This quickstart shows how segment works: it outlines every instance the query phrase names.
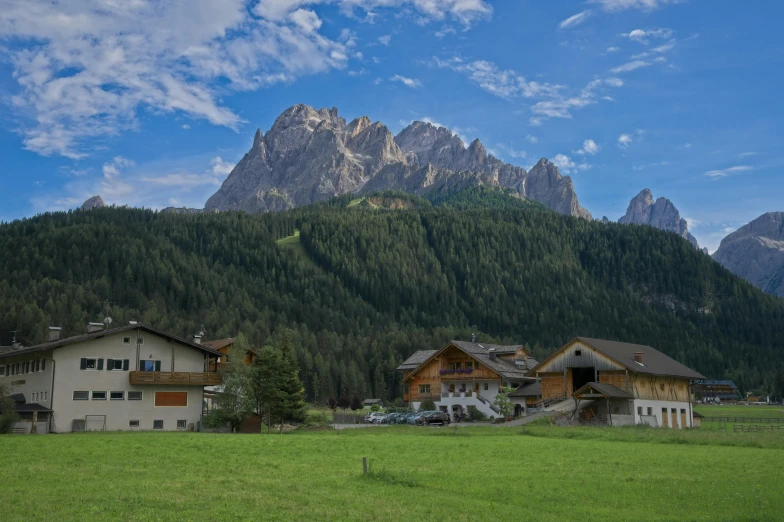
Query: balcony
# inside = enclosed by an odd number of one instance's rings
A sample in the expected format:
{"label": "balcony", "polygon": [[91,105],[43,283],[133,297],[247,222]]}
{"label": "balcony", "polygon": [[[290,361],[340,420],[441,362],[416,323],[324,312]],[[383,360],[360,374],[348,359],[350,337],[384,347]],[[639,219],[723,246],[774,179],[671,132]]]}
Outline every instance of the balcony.
{"label": "balcony", "polygon": [[188,385],[217,386],[222,384],[222,375],[218,373],[169,372],[157,372],[131,371],[129,375],[129,380],[131,385]]}

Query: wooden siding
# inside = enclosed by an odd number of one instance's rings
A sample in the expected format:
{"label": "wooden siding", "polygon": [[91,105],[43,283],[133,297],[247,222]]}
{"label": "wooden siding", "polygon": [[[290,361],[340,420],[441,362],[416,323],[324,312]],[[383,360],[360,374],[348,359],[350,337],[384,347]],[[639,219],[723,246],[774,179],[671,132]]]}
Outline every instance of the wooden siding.
{"label": "wooden siding", "polygon": [[616,371],[599,371],[599,382],[605,384],[609,384],[628,392],[632,394],[632,375],[628,375],[626,371]]}
{"label": "wooden siding", "polygon": [[641,399],[662,400],[688,402],[692,400],[689,390],[689,380],[685,378],[662,376],[657,376],[645,374],[630,374],[630,380],[633,388],[632,392],[635,398]]}
{"label": "wooden siding", "polygon": [[187,406],[187,392],[155,392],[155,407],[183,407]]}
{"label": "wooden siding", "polygon": [[549,373],[547,374],[539,374],[542,386],[542,398],[545,399],[553,397],[564,396],[564,377],[563,373]]}
{"label": "wooden siding", "polygon": [[222,384],[222,375],[219,373],[203,373],[181,372],[154,372],[132,371],[129,374],[129,382],[131,385],[164,384],[179,385],[188,384],[193,385],[212,386]]}
{"label": "wooden siding", "polygon": [[[624,370],[625,367],[599,352],[581,342],[577,341],[561,349],[552,359],[541,364],[537,369],[537,373],[550,373],[557,372],[562,374],[565,368],[575,368],[594,367],[597,371],[620,370]],[[581,351],[581,356],[575,353]]]}
{"label": "wooden siding", "polygon": [[[408,392],[404,394],[404,400],[417,402],[427,399],[438,401],[441,397],[442,382],[451,381],[467,382],[476,381],[501,380],[498,374],[480,363],[475,359],[458,348],[452,346],[437,355],[426,364],[417,370],[404,374],[403,381],[409,386]],[[450,370],[450,363],[460,363],[461,368],[466,368],[466,362],[471,362],[473,366],[472,373],[441,374],[441,370]],[[431,390],[429,394],[421,394],[418,386],[430,384]]]}

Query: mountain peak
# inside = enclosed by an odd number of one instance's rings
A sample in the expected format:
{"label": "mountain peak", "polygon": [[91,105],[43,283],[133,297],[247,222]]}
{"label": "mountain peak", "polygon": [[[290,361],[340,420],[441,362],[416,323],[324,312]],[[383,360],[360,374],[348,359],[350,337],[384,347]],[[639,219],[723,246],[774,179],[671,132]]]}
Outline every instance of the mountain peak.
{"label": "mountain peak", "polygon": [[683,237],[698,248],[697,240],[689,233],[687,221],[681,218],[679,211],[669,199],[661,197],[655,200],[651,189],[645,188],[638,195],[631,199],[625,215],[619,219],[619,224],[635,224],[652,226],[659,229],[675,233]]}
{"label": "mountain peak", "polygon": [[100,195],[96,195],[89,198],[85,201],[81,207],[82,210],[89,210],[97,208],[104,208],[106,205],[104,201]]}

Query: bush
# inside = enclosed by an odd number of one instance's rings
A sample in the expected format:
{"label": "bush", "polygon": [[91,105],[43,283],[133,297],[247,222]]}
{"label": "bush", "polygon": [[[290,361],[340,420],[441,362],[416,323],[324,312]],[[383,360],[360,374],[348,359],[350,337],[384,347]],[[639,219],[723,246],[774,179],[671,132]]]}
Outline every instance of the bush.
{"label": "bush", "polygon": [[371,409],[372,412],[376,412],[380,411],[381,408],[380,407],[378,404],[373,404],[370,409]]}
{"label": "bush", "polygon": [[419,411],[432,411],[436,410],[436,407],[434,402],[432,399],[428,399],[421,402],[420,406]]}
{"label": "bush", "polygon": [[350,407],[352,411],[356,411],[362,409],[363,407],[361,399],[356,395],[355,395],[351,397],[350,403]]}
{"label": "bush", "polygon": [[0,414],[0,434],[5,434],[10,433],[14,426],[19,421],[19,417],[15,407],[15,402],[9,398],[7,388],[3,387],[0,387],[0,403],[2,403],[4,413]]}
{"label": "bush", "polygon": [[469,420],[472,422],[480,422],[487,421],[487,417],[474,406],[470,405],[467,408],[468,421]]}

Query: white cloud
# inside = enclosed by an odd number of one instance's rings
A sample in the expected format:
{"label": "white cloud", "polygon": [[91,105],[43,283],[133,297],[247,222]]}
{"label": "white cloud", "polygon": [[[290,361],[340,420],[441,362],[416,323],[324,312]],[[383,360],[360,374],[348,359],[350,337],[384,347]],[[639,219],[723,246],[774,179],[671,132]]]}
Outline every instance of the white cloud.
{"label": "white cloud", "polygon": [[603,91],[607,87],[619,87],[623,85],[623,81],[614,77],[593,80],[586,85],[579,93],[571,96],[560,95],[548,100],[538,102],[532,106],[532,111],[535,115],[530,121],[532,125],[540,125],[543,119],[548,118],[572,118],[572,111],[597,103],[597,94]]}
{"label": "white cloud", "polygon": [[600,149],[599,145],[595,141],[591,139],[586,139],[583,143],[582,148],[575,152],[578,154],[583,155],[593,155],[597,154]]}
{"label": "white cloud", "polygon": [[642,60],[635,60],[621,65],[611,69],[612,73],[616,74],[633,71],[637,69],[643,68],[651,65],[653,63]]}
{"label": "white cloud", "polygon": [[219,176],[228,176],[233,169],[236,164],[229,162],[225,161],[219,156],[215,156],[211,161],[211,171],[214,175]]}
{"label": "white cloud", "polygon": [[714,179],[718,179],[730,176],[731,175],[739,173],[753,170],[753,166],[744,165],[739,166],[735,166],[724,169],[717,170],[713,170],[705,172],[705,176]]}
{"label": "white cloud", "polygon": [[529,134],[529,135],[526,136],[526,140],[530,143],[534,144],[538,143],[538,138],[535,136]]}
{"label": "white cloud", "polygon": [[618,145],[623,148],[625,148],[632,143],[633,140],[631,135],[629,134],[621,134],[618,138]]}
{"label": "white cloud", "polygon": [[188,124],[183,124],[181,127],[182,129],[187,130],[191,129],[191,126]]}
{"label": "white cloud", "polygon": [[323,22],[309,6],[326,3],[336,4],[345,13],[359,12],[370,15],[382,10],[416,16],[419,21],[454,19],[466,26],[493,13],[486,0],[200,0],[178,1],[152,0],[27,0],[23,2],[0,0],[0,37],[22,43],[4,51],[18,86],[17,94],[10,99],[26,148],[40,154],[81,158],[101,147],[100,141],[139,126],[143,112],[159,114],[182,113],[195,120],[205,120],[215,125],[238,129],[244,120],[221,100],[225,95],[294,81],[301,76],[345,68],[357,39],[350,30],[342,31],[337,39],[321,34]]}
{"label": "white cloud", "polygon": [[504,98],[509,98],[521,96],[527,98],[545,96],[551,96],[557,93],[563,86],[526,80],[525,77],[512,70],[503,70],[497,67],[494,63],[482,60],[467,62],[460,58],[456,57],[448,60],[442,60],[435,57],[432,62],[434,66],[441,68],[448,68],[467,75],[469,79],[477,84],[483,89],[494,95]]}
{"label": "white cloud", "polygon": [[591,3],[599,4],[603,10],[610,12],[619,11],[630,9],[637,9],[647,11],[651,11],[668,4],[674,4],[682,2],[687,0],[591,0]]}
{"label": "white cloud", "polygon": [[585,163],[577,164],[567,156],[563,154],[556,154],[552,161],[552,162],[561,172],[565,174],[569,174],[576,171],[587,170],[591,166]]}
{"label": "white cloud", "polygon": [[378,40],[382,45],[387,46],[390,44],[391,39],[391,35],[384,35],[380,37],[379,36]]}
{"label": "white cloud", "polygon": [[500,143],[495,146],[506,156],[512,158],[523,159],[527,157],[527,152],[523,150],[516,149],[510,146],[505,145]]}
{"label": "white cloud", "polygon": [[633,30],[628,33],[621,34],[621,36],[640,43],[647,45],[651,39],[669,39],[673,33],[672,29],[660,28],[658,29],[653,29],[649,30],[637,29]]}
{"label": "white cloud", "polygon": [[402,76],[402,75],[397,74],[390,78],[390,81],[399,82],[408,87],[413,88],[417,88],[423,86],[419,80]]}
{"label": "white cloud", "polygon": [[583,23],[591,14],[591,10],[585,10],[581,12],[571,16],[564,20],[559,23],[559,28],[564,29],[575,27]]}
{"label": "white cloud", "polygon": [[614,46],[612,46],[607,48],[606,53],[612,53],[616,52],[620,50],[620,47]]}
{"label": "white cloud", "polygon": [[739,154],[738,155],[739,158],[754,156],[758,154],[757,152],[743,152]]}

